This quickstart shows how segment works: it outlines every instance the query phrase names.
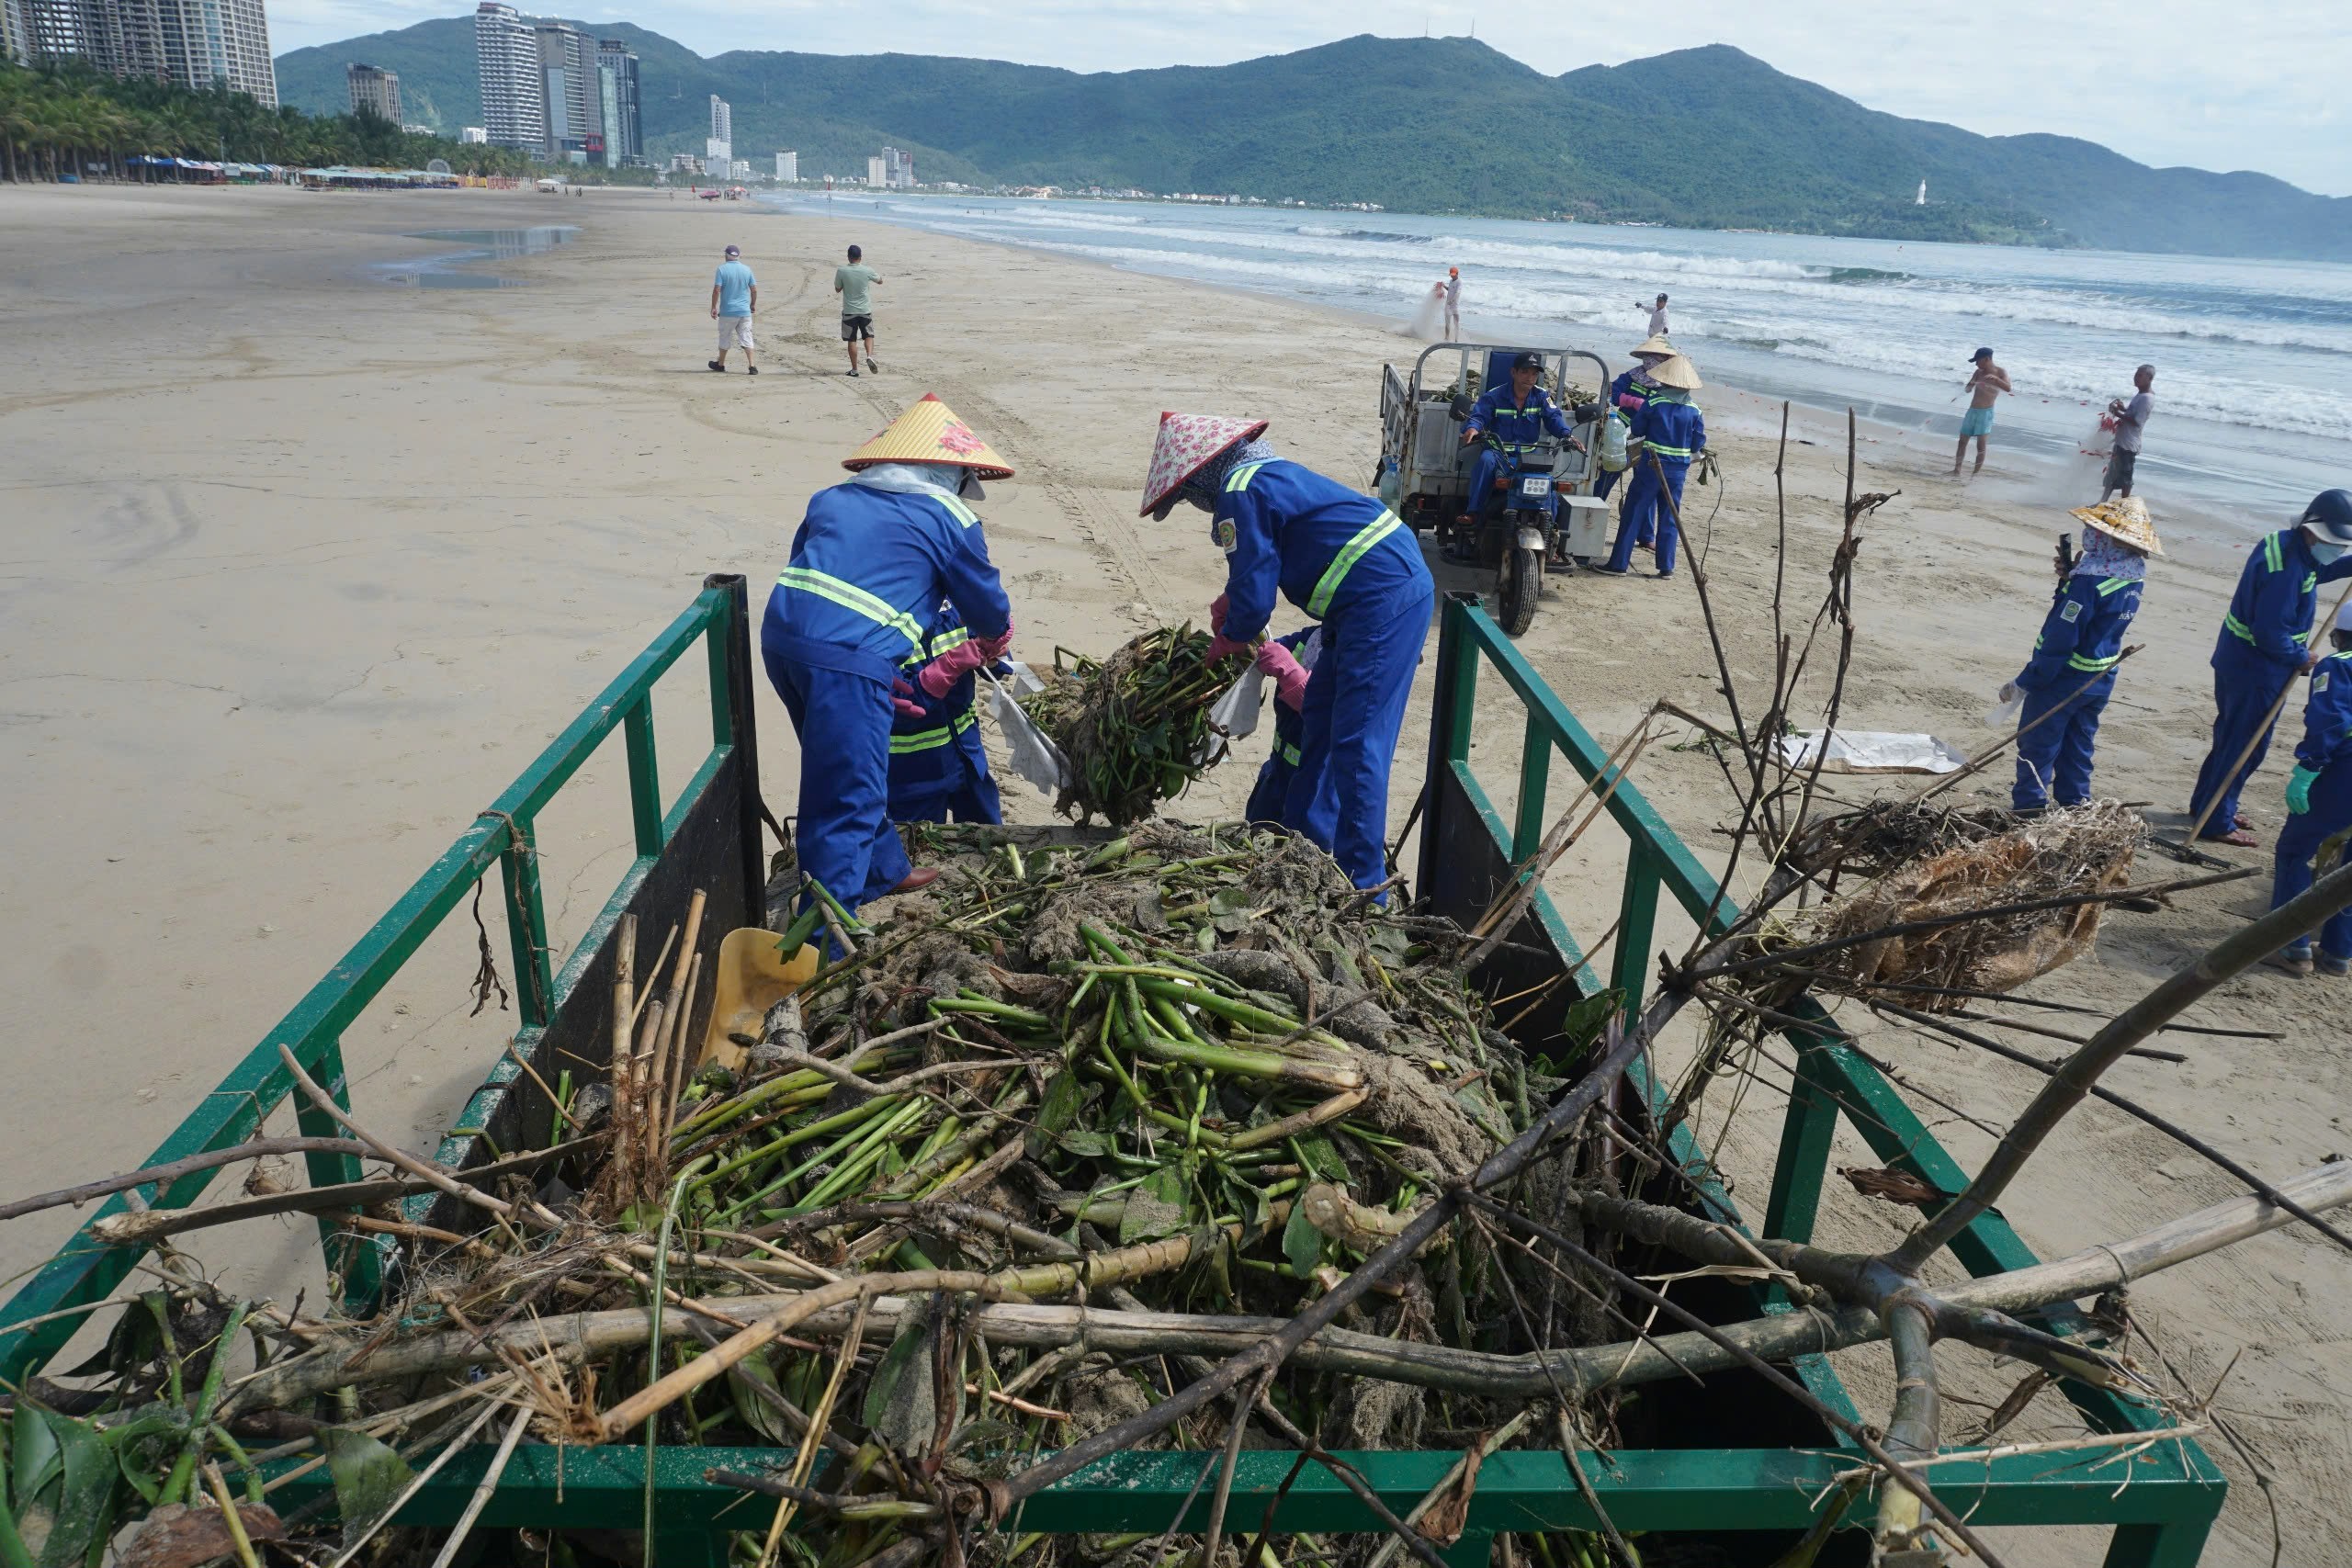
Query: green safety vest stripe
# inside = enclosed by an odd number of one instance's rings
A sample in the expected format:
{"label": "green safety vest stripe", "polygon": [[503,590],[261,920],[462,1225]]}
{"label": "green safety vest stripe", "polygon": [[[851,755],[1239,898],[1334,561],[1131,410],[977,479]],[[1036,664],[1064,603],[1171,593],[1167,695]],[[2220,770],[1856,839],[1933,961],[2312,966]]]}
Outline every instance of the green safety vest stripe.
{"label": "green safety vest stripe", "polygon": [[[2225,613],[2224,625],[2226,630],[2250,644],[2256,640],[2249,627],[2232,614]],[[2312,633],[2308,630],[2291,635],[2291,640],[2299,645],[2307,646]]]}
{"label": "green safety vest stripe", "polygon": [[1694,456],[1694,449],[1662,445],[1652,438],[1645,442],[1646,450],[1663,457],[1677,457],[1687,460]]}
{"label": "green safety vest stripe", "polygon": [[2278,535],[2267,536],[2264,542],[2267,570],[2275,572],[2283,569],[2283,558]]}
{"label": "green safety vest stripe", "polygon": [[2111,578],[2101,581],[2098,587],[2098,592],[2104,597],[2132,585],[2133,580]]}
{"label": "green safety vest stripe", "polygon": [[904,736],[893,735],[888,745],[892,755],[910,754],[939,748],[949,743],[953,736],[970,728],[977,720],[972,710],[967,709],[948,726]]}
{"label": "green safety vest stripe", "polygon": [[1354,564],[1372,547],[1403,525],[1394,513],[1384,508],[1379,517],[1361,530],[1346,543],[1319,579],[1306,606],[1308,614],[1319,618],[1327,613],[1331,601]]}
{"label": "green safety vest stripe", "polygon": [[2107,658],[2088,658],[2079,655],[2070,656],[2068,662],[2070,669],[2079,671],[2091,673],[2101,672],[2114,668],[2120,661],[2120,654]]}
{"label": "green safety vest stripe", "polygon": [[1298,746],[1281,742],[1279,746],[1279,754],[1285,763],[1295,768],[1299,765],[1302,760],[1302,751]]}
{"label": "green safety vest stripe", "polygon": [[930,660],[971,639],[968,629],[960,626],[933,638],[925,646],[919,647],[899,663],[901,668],[910,671],[918,670]]}
{"label": "green safety vest stripe", "polygon": [[931,498],[937,501],[961,524],[967,526],[978,522],[978,515],[958,499],[944,496],[933,496]]}
{"label": "green safety vest stripe", "polygon": [[811,570],[786,567],[779,575],[779,586],[808,592],[905,636],[919,652],[924,645],[922,628],[909,614],[893,609],[887,602],[845,581]]}
{"label": "green safety vest stripe", "polygon": [[1224,488],[1227,492],[1235,492],[1246,490],[1253,478],[1263,465],[1263,461],[1244,465],[1235,469],[1227,476]]}

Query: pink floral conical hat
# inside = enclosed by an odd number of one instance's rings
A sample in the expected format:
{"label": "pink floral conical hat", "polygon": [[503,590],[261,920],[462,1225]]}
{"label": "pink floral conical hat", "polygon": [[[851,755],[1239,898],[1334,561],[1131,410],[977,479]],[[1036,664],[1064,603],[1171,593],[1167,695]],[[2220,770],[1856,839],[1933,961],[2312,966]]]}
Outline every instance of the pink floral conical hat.
{"label": "pink floral conical hat", "polygon": [[1220,453],[1240,442],[1255,439],[1270,426],[1267,421],[1162,412],[1139,515],[1148,515],[1175,494],[1183,483]]}

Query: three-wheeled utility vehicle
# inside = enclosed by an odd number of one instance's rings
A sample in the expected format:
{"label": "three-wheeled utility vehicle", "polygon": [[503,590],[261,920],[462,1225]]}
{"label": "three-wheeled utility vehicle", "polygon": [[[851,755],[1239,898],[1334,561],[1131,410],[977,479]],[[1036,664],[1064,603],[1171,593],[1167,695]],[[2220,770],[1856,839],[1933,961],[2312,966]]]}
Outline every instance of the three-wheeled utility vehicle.
{"label": "three-wheeled utility vehicle", "polygon": [[[1497,619],[1515,637],[1531,626],[1545,573],[1573,571],[1577,560],[1606,554],[1607,503],[1591,493],[1599,474],[1589,428],[1563,440],[1547,436],[1501,465],[1501,495],[1474,498],[1469,492],[1479,447],[1462,442],[1463,425],[1481,390],[1509,378],[1510,363],[1524,348],[1489,344],[1442,343],[1422,352],[1407,378],[1393,365],[1383,366],[1382,453],[1378,482],[1382,498],[1409,526],[1430,529],[1451,558],[1494,570]],[[1545,361],[1539,383],[1566,412],[1600,397],[1610,382],[1609,365],[1597,355],[1563,349],[1535,350]]]}

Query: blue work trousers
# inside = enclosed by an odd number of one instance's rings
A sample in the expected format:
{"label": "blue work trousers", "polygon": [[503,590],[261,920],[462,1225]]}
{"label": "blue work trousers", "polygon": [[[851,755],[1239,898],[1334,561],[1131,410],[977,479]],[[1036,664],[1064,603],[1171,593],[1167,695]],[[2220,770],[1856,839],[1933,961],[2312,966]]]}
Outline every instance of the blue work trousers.
{"label": "blue work trousers", "polygon": [[[2276,908],[2309,889],[2315,878],[2313,858],[2324,841],[2352,828],[2352,763],[2337,763],[2322,770],[2310,787],[2308,812],[2290,816],[2277,840],[2271,908]],[[2320,929],[2320,951],[2336,959],[2352,958],[2352,908],[2332,916]],[[2290,950],[2308,947],[2308,934],[2290,944]]]}
{"label": "blue work trousers", "polygon": [[[2233,637],[2218,649],[2213,664],[2217,716],[2211,730],[2211,749],[2199,772],[2188,807],[2192,822],[2204,815],[2203,838],[2220,839],[2233,831],[2242,788],[2265,760],[2274,724],[2273,710],[2287,682],[2294,678]],[[2243,765],[2231,771],[2240,751],[2257,737]],[[2208,816],[2205,808],[2218,796],[2218,803]]]}
{"label": "blue work trousers", "polygon": [[1637,544],[1654,542],[1659,575],[1670,575],[1675,569],[1679,546],[1679,530],[1663,497],[1668,494],[1679,508],[1689,466],[1687,462],[1658,460],[1664,481],[1646,456],[1637,462],[1624,502],[1616,542],[1609,563],[1611,570],[1623,571],[1630,569],[1632,552]]}
{"label": "blue work trousers", "polygon": [[1322,649],[1310,673],[1302,712],[1301,757],[1285,795],[1282,824],[1329,852],[1357,887],[1374,887],[1388,879],[1385,842],[1389,776],[1433,606],[1434,587],[1425,571],[1380,600],[1358,600],[1324,618]]}
{"label": "blue work trousers", "polygon": [[774,657],[767,666],[797,733],[802,761],[795,842],[800,869],[851,911],[887,894],[909,874],[911,866],[889,816],[888,785],[892,711],[889,687],[880,680]]}
{"label": "blue work trousers", "polygon": [[1002,820],[999,789],[989,769],[977,727],[969,727],[956,734],[944,749],[944,777],[890,790],[888,812],[893,822],[951,822],[1001,824]]}
{"label": "blue work trousers", "polygon": [[2054,800],[2061,807],[2078,806],[2089,800],[2096,736],[2103,711],[2114,688],[2116,675],[2112,670],[2086,680],[2083,672],[2068,670],[2046,687],[2028,693],[2020,714],[2012,805],[2018,810],[2039,810]]}
{"label": "blue work trousers", "polygon": [[1472,517],[1483,520],[1500,505],[1505,498],[1495,487],[1496,479],[1508,470],[1511,459],[1491,446],[1482,446],[1476,455],[1471,474],[1466,510]]}
{"label": "blue work trousers", "polygon": [[1278,825],[1282,822],[1288,792],[1296,770],[1281,756],[1281,742],[1277,739],[1275,751],[1262,765],[1246,807],[1244,818],[1249,822]]}

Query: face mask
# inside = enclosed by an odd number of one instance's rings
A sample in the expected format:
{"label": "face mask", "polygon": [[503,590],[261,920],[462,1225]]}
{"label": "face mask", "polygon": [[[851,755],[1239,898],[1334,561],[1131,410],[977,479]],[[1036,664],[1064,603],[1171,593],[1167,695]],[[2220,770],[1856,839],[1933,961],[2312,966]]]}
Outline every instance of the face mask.
{"label": "face mask", "polygon": [[2315,559],[2322,565],[2332,564],[2346,554],[2347,546],[2323,540],[2312,540],[2310,547]]}

